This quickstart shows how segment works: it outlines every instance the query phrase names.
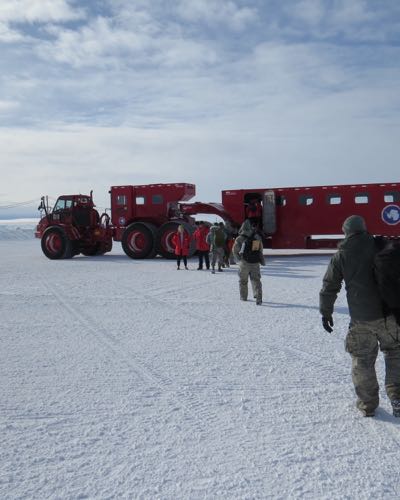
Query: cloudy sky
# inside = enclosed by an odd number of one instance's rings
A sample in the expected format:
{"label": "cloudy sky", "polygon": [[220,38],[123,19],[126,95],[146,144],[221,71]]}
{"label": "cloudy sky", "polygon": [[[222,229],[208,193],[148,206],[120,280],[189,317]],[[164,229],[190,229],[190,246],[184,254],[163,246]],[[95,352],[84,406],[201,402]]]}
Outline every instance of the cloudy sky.
{"label": "cloudy sky", "polygon": [[221,189],[400,181],[398,163],[400,156],[400,1],[392,0],[0,0],[0,206],[62,194],[93,191],[99,207],[108,206],[108,190],[110,185],[161,182],[190,182],[196,184],[198,201],[220,201]]}

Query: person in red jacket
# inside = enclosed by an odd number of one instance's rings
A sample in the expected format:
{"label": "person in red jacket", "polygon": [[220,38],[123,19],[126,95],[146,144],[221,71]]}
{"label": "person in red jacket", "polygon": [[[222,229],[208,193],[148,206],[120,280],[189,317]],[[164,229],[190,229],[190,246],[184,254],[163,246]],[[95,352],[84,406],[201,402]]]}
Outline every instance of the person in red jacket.
{"label": "person in red jacket", "polygon": [[175,254],[177,258],[177,270],[181,269],[180,268],[180,264],[182,259],[186,270],[188,270],[187,263],[187,257],[189,253],[190,246],[190,242],[191,238],[189,234],[185,229],[183,225],[179,225],[177,230],[175,234],[174,234],[172,238],[172,242],[175,247]]}
{"label": "person in red jacket", "polygon": [[247,207],[246,208],[246,216],[250,221],[250,222],[259,226],[262,218],[262,206],[259,200],[257,199],[251,199]]}
{"label": "person in red jacket", "polygon": [[210,248],[206,240],[207,236],[209,232],[209,228],[204,222],[200,222],[198,227],[192,236],[195,240],[197,253],[199,262],[198,266],[198,270],[203,270],[203,259],[204,259],[206,267],[209,271],[210,265],[209,254]]}

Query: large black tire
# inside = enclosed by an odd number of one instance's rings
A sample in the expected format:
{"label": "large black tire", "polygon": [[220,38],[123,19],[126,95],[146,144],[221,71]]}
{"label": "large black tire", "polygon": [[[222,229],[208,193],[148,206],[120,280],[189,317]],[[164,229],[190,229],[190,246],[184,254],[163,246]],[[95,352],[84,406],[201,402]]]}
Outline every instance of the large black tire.
{"label": "large black tire", "polygon": [[156,250],[156,236],[155,227],[151,224],[141,222],[137,222],[129,225],[125,230],[123,234],[121,243],[124,251],[130,258],[135,259],[151,258],[155,256]]}
{"label": "large black tire", "polygon": [[64,230],[60,227],[48,227],[45,231],[41,239],[41,246],[42,250],[46,257],[53,260],[72,258],[74,254],[74,247],[73,243],[69,239]]}
{"label": "large black tire", "polygon": [[[177,229],[180,224],[184,225],[186,231],[191,235],[192,235],[195,229],[192,225],[188,224],[187,222],[178,220],[165,223],[158,229],[157,236],[157,252],[165,258],[170,259],[176,258],[174,251],[176,250],[172,242],[172,238]],[[190,246],[189,253],[189,257],[193,256],[195,252],[195,243],[192,239]]]}

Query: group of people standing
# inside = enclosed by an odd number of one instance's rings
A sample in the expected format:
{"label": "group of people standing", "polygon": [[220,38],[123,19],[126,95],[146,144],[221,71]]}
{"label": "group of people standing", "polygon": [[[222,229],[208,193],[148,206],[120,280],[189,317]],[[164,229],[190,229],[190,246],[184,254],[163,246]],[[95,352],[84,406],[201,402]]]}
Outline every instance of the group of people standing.
{"label": "group of people standing", "polygon": [[191,241],[194,240],[198,259],[198,270],[203,270],[204,266],[214,274],[216,269],[221,273],[224,267],[229,267],[233,241],[233,231],[229,230],[222,222],[216,223],[210,227],[203,222],[200,222],[192,237],[183,224],[178,226],[177,230],[172,239],[172,242],[175,247],[175,253],[177,260],[177,269],[180,270],[180,266],[182,259],[186,270],[187,268],[187,258],[190,252]]}
{"label": "group of people standing", "polygon": [[187,258],[190,252],[191,241],[194,240],[198,257],[198,271],[205,268],[215,274],[216,270],[221,273],[224,267],[230,267],[231,257],[239,266],[239,285],[240,299],[246,302],[248,298],[248,282],[250,278],[253,294],[257,305],[262,305],[262,289],[260,265],[265,265],[263,250],[262,239],[258,232],[257,225],[249,219],[246,219],[240,228],[238,232],[221,222],[215,223],[210,227],[204,222],[200,222],[192,237],[183,225],[179,225],[177,230],[172,239],[175,249],[175,253],[177,260],[177,270],[180,270],[182,260],[187,270]]}

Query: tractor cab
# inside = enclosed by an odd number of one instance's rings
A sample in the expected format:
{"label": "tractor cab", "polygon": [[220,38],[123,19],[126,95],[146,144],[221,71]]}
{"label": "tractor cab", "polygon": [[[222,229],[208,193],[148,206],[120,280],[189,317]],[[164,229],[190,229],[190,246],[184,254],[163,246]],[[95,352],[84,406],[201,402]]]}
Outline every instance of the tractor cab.
{"label": "tractor cab", "polygon": [[50,215],[51,218],[54,223],[67,224],[71,224],[78,227],[91,227],[97,223],[99,219],[98,213],[94,208],[92,196],[83,195],[79,194],[80,195],[63,195],[58,198]]}

